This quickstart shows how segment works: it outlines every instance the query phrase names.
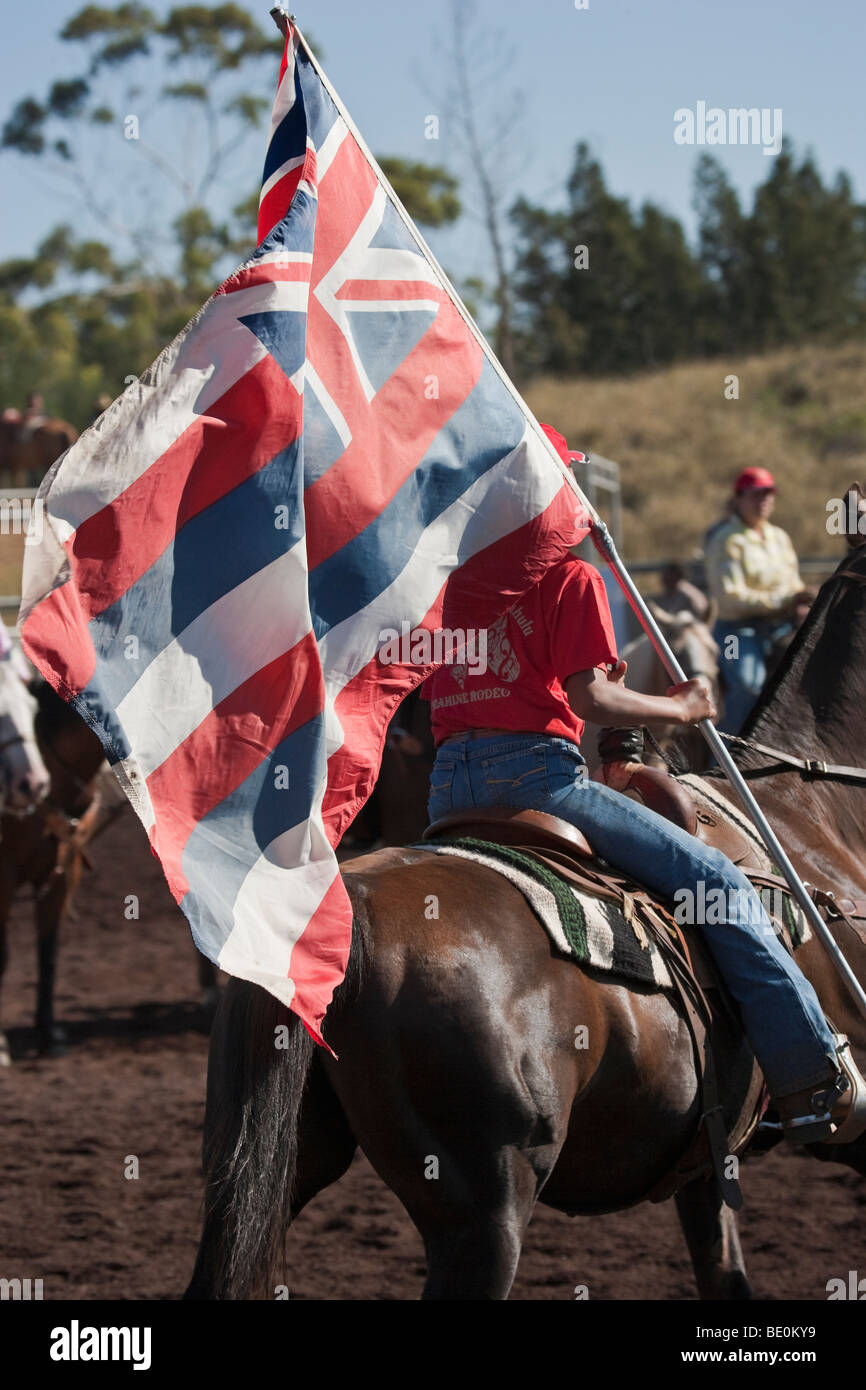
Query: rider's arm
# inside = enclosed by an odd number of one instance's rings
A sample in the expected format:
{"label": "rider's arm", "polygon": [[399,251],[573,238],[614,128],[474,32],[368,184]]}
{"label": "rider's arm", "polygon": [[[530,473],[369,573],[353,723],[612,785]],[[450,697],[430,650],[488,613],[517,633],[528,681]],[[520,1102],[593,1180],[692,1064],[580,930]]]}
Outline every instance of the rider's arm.
{"label": "rider's arm", "polygon": [[563,684],[570,706],[581,720],[604,726],[622,726],[664,724],[693,724],[704,718],[715,718],[717,713],[708,689],[702,680],[696,679],[670,687],[666,696],[652,696],[629,690],[622,683],[627,663],[620,661],[612,671],[606,672],[597,667],[571,674]]}
{"label": "rider's arm", "polygon": [[664,697],[646,695],[624,688],[626,662],[617,659],[613,625],[603,580],[599,572],[588,564],[577,562],[571,568],[568,582],[551,616],[551,652],[554,670],[569,673],[560,679],[571,707],[581,720],[599,725],[627,727],[644,724],[689,724],[716,715],[708,690],[701,681],[694,680],[670,688]]}

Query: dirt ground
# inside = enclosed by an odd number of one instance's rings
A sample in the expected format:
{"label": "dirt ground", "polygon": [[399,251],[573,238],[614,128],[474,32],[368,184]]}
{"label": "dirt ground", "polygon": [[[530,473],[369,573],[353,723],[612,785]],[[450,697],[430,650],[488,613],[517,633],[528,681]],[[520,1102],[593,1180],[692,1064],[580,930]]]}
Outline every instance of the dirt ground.
{"label": "dirt ground", "polygon": [[[0,1070],[0,1277],[43,1278],[45,1299],[175,1299],[181,1295],[191,1272],[197,1245],[201,1189],[198,1168],[207,1054],[206,1020],[198,1006],[197,960],[185,920],[175,907],[139,824],[130,812],[113,825],[93,848],[94,873],[85,877],[77,920],[67,925],[59,966],[58,1015],[70,1027],[70,1053],[58,1060],[36,1060],[32,1027],[36,953],[30,906],[23,897],[14,910],[2,1016],[16,1060],[13,1067]],[[779,1151],[743,1167],[745,1205],[740,1224],[748,1271],[758,1299],[825,1300],[827,1279],[866,1269],[866,1185],[848,1170]],[[528,1233],[512,1299],[571,1300],[583,1284],[592,1300],[682,1300],[696,1297],[690,1266],[672,1202],[603,1217],[569,1219],[539,1206]],[[424,1274],[422,1243],[400,1205],[360,1155],[342,1181],[318,1197],[300,1217],[289,1237],[290,1297],[309,1300],[397,1300],[418,1298]],[[125,900],[133,893],[140,900],[139,920],[125,917]]]}

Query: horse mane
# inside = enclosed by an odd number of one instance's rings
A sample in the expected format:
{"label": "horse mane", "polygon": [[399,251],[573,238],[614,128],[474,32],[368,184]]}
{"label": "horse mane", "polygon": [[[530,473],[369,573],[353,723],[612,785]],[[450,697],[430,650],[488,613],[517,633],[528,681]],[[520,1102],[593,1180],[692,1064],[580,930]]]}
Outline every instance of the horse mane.
{"label": "horse mane", "polygon": [[[776,727],[781,707],[786,703],[786,698],[803,691],[809,660],[814,654],[827,627],[827,620],[831,610],[840,598],[840,588],[834,581],[842,570],[854,569],[866,576],[866,542],[846,553],[834,571],[821,586],[806,618],[783,655],[775,671],[767,681],[755,705],[746,720],[741,732],[743,738],[759,738],[771,726]],[[753,757],[748,750],[734,750],[736,761]]]}

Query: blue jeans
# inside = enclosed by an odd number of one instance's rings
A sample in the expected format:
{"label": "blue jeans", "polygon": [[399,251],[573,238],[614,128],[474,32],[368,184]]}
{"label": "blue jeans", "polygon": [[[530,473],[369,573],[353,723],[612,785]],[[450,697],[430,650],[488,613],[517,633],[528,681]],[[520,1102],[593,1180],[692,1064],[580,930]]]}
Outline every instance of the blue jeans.
{"label": "blue jeans", "polygon": [[[767,663],[774,643],[792,630],[791,620],[757,619],[750,622],[717,621],[713,630],[713,635],[720,648],[720,670],[724,685],[724,715],[718,726],[723,733],[738,734],[763,687],[767,673]],[[728,642],[728,638],[736,638],[736,643]]]}
{"label": "blue jeans", "polygon": [[[576,744],[558,737],[504,733],[471,740],[466,736],[439,746],[432,774],[428,813],[432,821],[456,809],[505,805],[547,811],[582,829],[594,850],[611,864],[671,901],[680,889],[694,893],[693,903],[723,903],[721,923],[699,922],[711,954],[740,1009],[744,1028],[774,1099],[826,1081],[837,1072],[835,1044],[815,992],[778,939],[758,897],[745,876],[725,856],[642,805],[590,779]],[[709,896],[721,888],[724,898]],[[680,893],[677,904],[690,901]]]}

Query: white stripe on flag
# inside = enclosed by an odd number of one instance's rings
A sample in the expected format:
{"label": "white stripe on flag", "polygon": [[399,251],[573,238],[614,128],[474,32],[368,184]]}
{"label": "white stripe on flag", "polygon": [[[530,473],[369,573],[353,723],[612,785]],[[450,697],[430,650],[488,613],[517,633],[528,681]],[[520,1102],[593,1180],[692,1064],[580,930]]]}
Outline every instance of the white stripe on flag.
{"label": "white stripe on flag", "polygon": [[279,86],[272,111],[269,140],[269,144],[278,128],[294,105],[295,99],[295,54],[293,45],[289,42],[286,55],[287,59],[287,65]]}
{"label": "white stripe on flag", "polygon": [[344,140],[348,133],[346,125],[342,118],[338,116],[329,130],[316,154],[317,183],[320,186]]}
{"label": "white stripe on flag", "polygon": [[336,432],[345,449],[349,446],[352,436],[348,423],[324,385],[314,368],[312,362],[308,360],[305,365],[305,383],[307,388],[312,390],[323,410]]}
{"label": "white stripe on flag", "polygon": [[339,873],[339,865],[321,824],[321,793],[311,818],[275,839],[247,874],[232,906],[233,927],[219,954],[218,965],[227,972],[263,986],[289,1006],[294,994],[294,984],[288,979],[293,949]]}
{"label": "white stripe on flag", "polygon": [[[307,597],[306,543],[303,538],[289,551],[249,577],[202,612],[169,645],[159,652],[117,707],[117,715],[130,746],[135,748],[139,772],[146,778],[170,756],[223,699],[254,674],[294,646],[311,630],[311,619]],[[286,603],[286,595],[304,596],[294,607]]]}

